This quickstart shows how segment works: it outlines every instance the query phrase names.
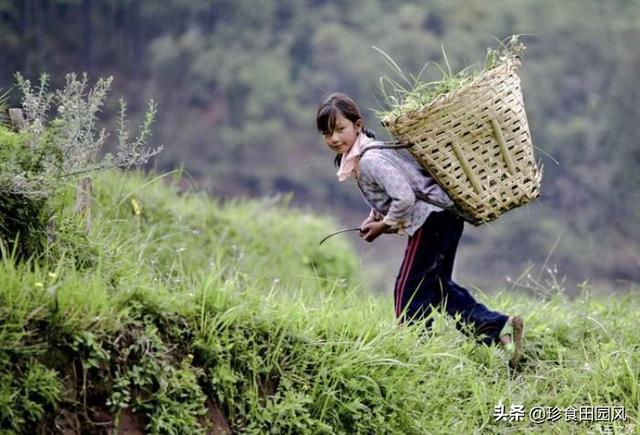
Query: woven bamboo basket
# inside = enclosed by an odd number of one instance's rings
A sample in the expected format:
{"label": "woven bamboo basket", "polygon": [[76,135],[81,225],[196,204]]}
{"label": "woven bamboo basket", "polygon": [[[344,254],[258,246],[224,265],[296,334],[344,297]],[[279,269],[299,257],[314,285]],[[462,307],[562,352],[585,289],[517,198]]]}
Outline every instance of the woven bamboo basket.
{"label": "woven bamboo basket", "polygon": [[397,142],[410,145],[409,150],[450,196],[465,219],[475,225],[492,221],[507,211],[527,203],[539,196],[542,173],[535,161],[532,143],[523,101],[518,73],[521,61],[515,57],[494,68],[485,72],[464,87],[439,97],[428,105],[417,110],[392,118],[386,118],[381,121]]}

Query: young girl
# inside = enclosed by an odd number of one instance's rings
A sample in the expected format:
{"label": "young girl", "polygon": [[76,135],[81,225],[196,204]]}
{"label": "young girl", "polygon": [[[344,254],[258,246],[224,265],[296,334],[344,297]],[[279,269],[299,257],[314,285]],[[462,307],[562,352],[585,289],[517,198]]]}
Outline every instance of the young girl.
{"label": "young girl", "polygon": [[384,233],[395,233],[409,236],[401,268],[396,279],[394,291],[395,314],[400,322],[427,318],[433,308],[443,306],[449,315],[460,315],[461,321],[456,327],[466,332],[468,325],[476,336],[486,344],[500,343],[512,354],[511,361],[514,365],[520,356],[523,326],[522,317],[510,317],[491,310],[475,300],[471,294],[452,280],[452,270],[457,247],[463,230],[464,220],[455,214],[416,197],[426,197],[439,204],[451,207],[452,201],[415,159],[402,157],[395,149],[385,148],[364,125],[364,120],[355,102],[345,94],[335,93],[326,98],[317,109],[316,124],[327,146],[336,153],[335,164],[339,168],[337,175],[340,181],[354,178],[365,200],[372,210],[360,227],[360,236],[369,243]]}

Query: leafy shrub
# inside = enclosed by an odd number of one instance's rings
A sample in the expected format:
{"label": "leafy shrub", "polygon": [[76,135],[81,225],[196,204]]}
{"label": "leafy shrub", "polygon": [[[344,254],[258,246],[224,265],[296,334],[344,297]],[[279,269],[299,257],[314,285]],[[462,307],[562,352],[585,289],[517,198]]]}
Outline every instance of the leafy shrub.
{"label": "leafy shrub", "polygon": [[[146,163],[149,158],[161,151],[161,147],[146,148],[156,111],[155,105],[151,101],[138,136],[131,140],[127,131],[126,104],[121,99],[119,121],[117,130],[118,146],[116,155],[110,154],[99,157],[108,136],[104,130],[98,127],[98,114],[111,84],[112,78],[99,78],[93,88],[88,87],[88,78],[86,74],[80,78],[75,74],[67,74],[64,88],[50,92],[47,87],[48,76],[42,75],[39,88],[34,89],[30,81],[17,73],[17,84],[23,94],[22,105],[26,126],[18,133],[11,132],[5,127],[0,126],[0,234],[0,243],[7,245],[14,243],[18,258],[23,258],[41,252],[46,243],[46,228],[49,215],[53,214],[47,202],[69,183],[89,172],[109,168],[125,168]],[[56,110],[51,114],[52,105]]]}

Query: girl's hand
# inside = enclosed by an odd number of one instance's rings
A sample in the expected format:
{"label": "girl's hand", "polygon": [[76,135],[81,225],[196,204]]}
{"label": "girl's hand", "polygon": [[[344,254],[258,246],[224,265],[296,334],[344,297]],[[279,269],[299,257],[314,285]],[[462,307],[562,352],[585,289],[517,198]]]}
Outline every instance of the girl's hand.
{"label": "girl's hand", "polygon": [[374,221],[362,226],[359,233],[361,238],[362,238],[368,242],[371,242],[377,238],[377,237],[386,232],[390,229],[390,226],[385,223],[381,221]]}
{"label": "girl's hand", "polygon": [[394,228],[387,226],[387,230],[384,231],[386,235],[387,234],[392,234],[397,233],[399,229],[398,227]]}
{"label": "girl's hand", "polygon": [[362,229],[369,224],[373,222],[376,222],[376,220],[373,216],[369,216],[361,223],[360,228],[361,229]]}

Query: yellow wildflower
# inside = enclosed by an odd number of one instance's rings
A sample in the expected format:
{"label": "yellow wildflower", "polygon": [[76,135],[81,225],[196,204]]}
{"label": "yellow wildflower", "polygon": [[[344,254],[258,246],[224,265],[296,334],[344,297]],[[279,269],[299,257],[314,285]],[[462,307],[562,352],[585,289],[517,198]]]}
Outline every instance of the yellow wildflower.
{"label": "yellow wildflower", "polygon": [[136,216],[139,216],[141,213],[141,207],[140,205],[135,198],[131,198],[130,203],[132,207],[133,211]]}

